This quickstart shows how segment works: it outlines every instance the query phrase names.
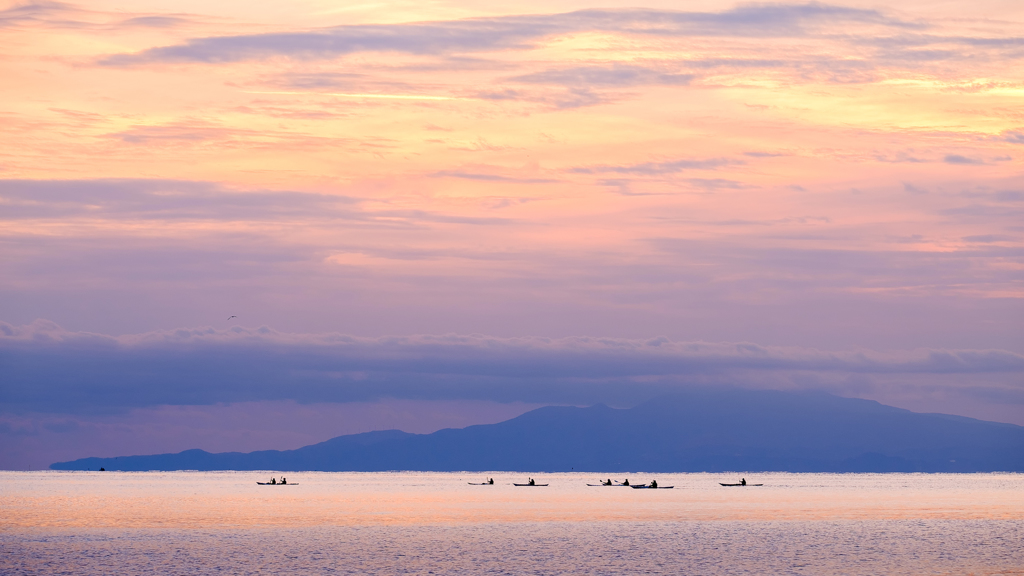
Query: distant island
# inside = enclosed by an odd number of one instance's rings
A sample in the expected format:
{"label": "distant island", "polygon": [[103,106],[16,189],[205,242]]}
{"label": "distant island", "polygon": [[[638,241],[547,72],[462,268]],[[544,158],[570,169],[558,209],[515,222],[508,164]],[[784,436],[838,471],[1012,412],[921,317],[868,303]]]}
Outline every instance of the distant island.
{"label": "distant island", "polygon": [[164,471],[179,470],[376,471],[399,470],[436,471],[503,471],[680,472],[769,471],[814,472],[959,472],[1024,471],[1024,427],[949,415],[916,413],[867,400],[843,398],[819,392],[793,392],[700,388],[661,397],[627,410],[598,405],[587,408],[546,406],[501,423],[417,434],[391,430],[341,436],[296,450],[217,453],[194,450],[171,454],[82,459],[50,465],[53,470]]}

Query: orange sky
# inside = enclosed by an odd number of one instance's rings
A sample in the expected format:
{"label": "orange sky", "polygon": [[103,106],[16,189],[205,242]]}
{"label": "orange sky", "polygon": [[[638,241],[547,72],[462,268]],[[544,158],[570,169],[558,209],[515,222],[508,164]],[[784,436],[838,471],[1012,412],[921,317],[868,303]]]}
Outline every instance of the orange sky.
{"label": "orange sky", "polygon": [[[335,329],[349,312],[325,309],[332,293],[359,294],[370,310],[347,328],[356,333],[464,331],[569,335],[618,332],[622,321],[591,322],[593,309],[652,317],[621,328],[631,336],[777,339],[758,329],[670,331],[657,318],[689,322],[708,285],[715,301],[790,306],[809,295],[842,309],[846,300],[922,297],[984,306],[993,319],[1021,319],[1021,152],[1024,141],[1022,8],[1014,2],[910,2],[892,10],[872,4],[736,4],[725,2],[657,3],[640,10],[610,3],[551,2],[495,7],[478,3],[299,3],[95,2],[87,4],[9,3],[0,14],[3,77],[0,215],[9,245],[1,289],[22,300],[3,313],[14,322],[54,316],[54,283],[95,290],[98,300],[113,303],[117,289],[153,295],[117,316],[68,310],[59,323],[112,333],[203,323],[210,309],[190,313],[171,295],[148,292],[146,275],[108,268],[102,256],[110,246],[136,247],[133,260],[167,249],[187,260],[191,251],[258,245],[281,255],[257,274],[261,255],[215,256],[199,268],[181,268],[177,277],[212,298],[211,308],[225,309],[239,284],[267,286],[241,295],[244,312],[269,309],[261,321],[301,331]],[[491,322],[373,319],[394,304],[449,310],[452,283],[470,288],[477,315],[518,297],[517,313]],[[561,322],[525,319],[532,300],[553,308],[586,305]],[[58,246],[77,246],[81,270],[68,271]],[[288,304],[311,290],[317,314]],[[831,255],[861,261],[859,273],[838,267]],[[835,344],[874,345],[868,332]],[[143,313],[146,305],[177,309],[171,316]],[[1020,332],[1005,325],[986,346]],[[805,343],[798,330],[777,343]],[[898,344],[915,345],[913,329]]]}

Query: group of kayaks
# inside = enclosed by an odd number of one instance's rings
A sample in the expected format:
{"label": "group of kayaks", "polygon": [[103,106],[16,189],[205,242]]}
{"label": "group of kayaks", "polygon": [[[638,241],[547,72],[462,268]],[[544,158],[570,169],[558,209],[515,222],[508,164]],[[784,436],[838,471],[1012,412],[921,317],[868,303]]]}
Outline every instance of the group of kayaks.
{"label": "group of kayaks", "polygon": [[[659,486],[656,480],[652,480],[649,484],[631,484],[627,478],[622,482],[614,481],[608,479],[597,484],[587,484],[587,486],[596,487],[627,487],[635,489],[673,489],[675,486]],[[270,482],[256,482],[259,485],[295,486],[299,483],[288,483],[286,478],[283,477],[279,483],[276,478],[272,478]],[[538,484],[533,478],[529,478],[527,483],[513,483],[513,486],[522,487],[545,487],[550,484]],[[763,486],[763,484],[748,484],[744,478],[738,483],[720,483],[721,486],[728,487],[757,486]],[[488,478],[487,482],[469,482],[468,485],[495,485],[493,478]]]}
{"label": "group of kayaks", "polygon": [[[527,483],[513,483],[514,486],[525,487],[544,487],[549,485],[547,484],[538,484],[533,478],[529,478]],[[472,485],[494,485],[494,481],[493,478],[488,478],[487,482],[482,482],[478,483],[470,482],[467,484]]]}
{"label": "group of kayaks", "polygon": [[[587,484],[587,486],[596,487],[629,487],[635,489],[673,489],[675,486],[660,486],[655,479],[647,484],[631,484],[627,478],[621,482],[608,479],[597,484]],[[549,486],[549,484],[540,484],[530,477],[526,483],[513,483],[513,486],[522,487],[542,487]],[[720,483],[721,486],[729,487],[738,486],[763,486],[763,484],[748,484],[744,478],[738,483]],[[487,482],[468,482],[469,485],[494,485],[494,478],[488,478]]]}
{"label": "group of kayaks", "polygon": [[675,486],[659,486],[656,480],[652,480],[649,484],[630,484],[629,480],[627,479],[620,483],[616,481],[614,482],[610,479],[598,484],[587,484],[588,486],[595,487],[605,486],[606,487],[629,487],[635,489],[673,489]]}

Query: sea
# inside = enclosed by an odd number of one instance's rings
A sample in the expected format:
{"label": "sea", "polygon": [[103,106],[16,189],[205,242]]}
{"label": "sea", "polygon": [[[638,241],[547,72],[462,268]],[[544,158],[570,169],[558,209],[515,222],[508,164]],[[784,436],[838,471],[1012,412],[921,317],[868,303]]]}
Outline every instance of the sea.
{"label": "sea", "polygon": [[[0,472],[0,574],[137,575],[278,574],[571,574],[776,575],[1024,575],[1024,474],[802,474],[745,472],[717,474],[456,472],[452,473],[396,472],[368,473],[276,472],[40,472]],[[628,480],[634,484],[655,481],[672,489],[587,486],[607,479]],[[741,478],[764,486],[722,487]],[[285,475],[289,485],[256,485]],[[516,487],[530,478],[548,486]],[[493,477],[494,485],[469,485]]]}

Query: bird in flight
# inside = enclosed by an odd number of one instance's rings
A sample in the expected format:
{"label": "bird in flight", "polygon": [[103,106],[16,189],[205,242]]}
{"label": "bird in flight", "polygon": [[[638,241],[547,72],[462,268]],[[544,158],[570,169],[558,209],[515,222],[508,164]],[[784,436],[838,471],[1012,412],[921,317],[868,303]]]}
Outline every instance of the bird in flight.
{"label": "bird in flight", "polygon": [[230,320],[234,318],[238,318],[237,317],[236,315],[234,315],[230,316],[227,320]]}

